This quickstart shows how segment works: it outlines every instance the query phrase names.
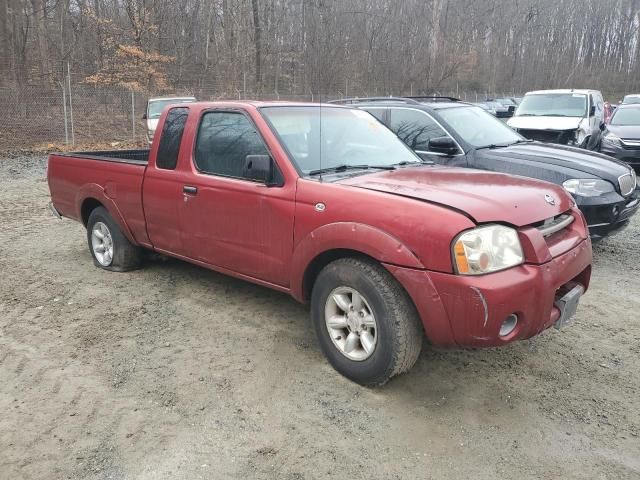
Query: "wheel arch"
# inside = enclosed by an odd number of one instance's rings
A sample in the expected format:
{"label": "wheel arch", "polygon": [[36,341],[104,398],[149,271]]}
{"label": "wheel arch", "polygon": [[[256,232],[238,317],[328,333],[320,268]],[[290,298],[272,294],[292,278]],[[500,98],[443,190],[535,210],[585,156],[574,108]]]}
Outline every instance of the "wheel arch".
{"label": "wheel arch", "polygon": [[139,245],[132,233],[124,217],[113,200],[107,196],[104,190],[101,186],[94,184],[88,184],[79,189],[76,198],[76,206],[77,204],[76,216],[83,224],[86,227],[92,211],[96,208],[101,207],[105,208],[120,228],[126,238],[134,245]]}
{"label": "wheel arch", "polygon": [[292,261],[291,286],[291,293],[298,300],[305,303],[309,300],[311,290],[319,272],[329,263],[340,258],[351,257],[365,258],[382,263],[387,263],[421,269],[425,268],[415,254],[398,239],[379,229],[368,225],[349,222],[342,222],[322,226],[308,234],[295,248]]}

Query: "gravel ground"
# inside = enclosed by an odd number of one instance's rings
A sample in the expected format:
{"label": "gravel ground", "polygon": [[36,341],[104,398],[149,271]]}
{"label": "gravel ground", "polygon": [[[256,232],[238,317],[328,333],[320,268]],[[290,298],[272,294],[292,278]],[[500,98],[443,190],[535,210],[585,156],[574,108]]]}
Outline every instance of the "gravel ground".
{"label": "gravel ground", "polygon": [[584,298],[574,323],[562,331],[551,330],[534,339],[498,349],[449,351],[426,347],[414,369],[380,389],[364,389],[337,375],[320,354],[309,324],[307,308],[284,295],[174,260],[149,260],[142,270],[119,275],[93,267],[81,224],[54,219],[47,211],[48,194],[44,156],[16,156],[0,160],[0,477],[4,479],[160,479],[236,478],[473,479],[623,479],[640,478],[640,328],[638,317],[640,218],[624,231],[594,246],[595,264],[591,289]]}

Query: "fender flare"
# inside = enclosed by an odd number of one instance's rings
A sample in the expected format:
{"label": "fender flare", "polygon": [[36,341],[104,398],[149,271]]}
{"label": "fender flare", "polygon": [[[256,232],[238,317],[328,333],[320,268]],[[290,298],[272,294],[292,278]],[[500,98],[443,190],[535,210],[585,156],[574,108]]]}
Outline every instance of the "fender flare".
{"label": "fender flare", "polygon": [[380,262],[423,270],[425,267],[414,253],[398,239],[384,231],[369,225],[353,222],[338,222],[324,225],[312,231],[296,245],[292,256],[291,267],[291,293],[298,301],[304,301],[304,279],[308,268],[317,257],[323,253],[333,250],[343,249],[356,251],[369,256]]}
{"label": "fender flare", "polygon": [[88,199],[94,199],[101,203],[107,210],[114,220],[118,225],[125,236],[133,245],[139,245],[114,200],[110,198],[104,188],[97,184],[90,183],[84,185],[79,188],[76,194],[76,210],[77,218],[82,222],[82,204]]}

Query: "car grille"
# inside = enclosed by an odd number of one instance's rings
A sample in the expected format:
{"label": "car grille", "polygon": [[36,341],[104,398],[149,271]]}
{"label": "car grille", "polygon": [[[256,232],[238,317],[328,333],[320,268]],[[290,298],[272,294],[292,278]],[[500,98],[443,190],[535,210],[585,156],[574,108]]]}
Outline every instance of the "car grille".
{"label": "car grille", "polygon": [[640,150],[640,142],[636,139],[624,139],[623,137],[622,141],[622,145],[624,149],[631,150]]}
{"label": "car grille", "polygon": [[632,170],[630,173],[623,175],[618,178],[621,194],[625,196],[629,195],[635,190],[637,182],[635,171]]}
{"label": "car grille", "polygon": [[540,130],[522,129],[518,129],[518,132],[525,137],[532,140],[550,143],[567,144],[574,139],[574,130],[565,130],[559,131],[555,130]]}

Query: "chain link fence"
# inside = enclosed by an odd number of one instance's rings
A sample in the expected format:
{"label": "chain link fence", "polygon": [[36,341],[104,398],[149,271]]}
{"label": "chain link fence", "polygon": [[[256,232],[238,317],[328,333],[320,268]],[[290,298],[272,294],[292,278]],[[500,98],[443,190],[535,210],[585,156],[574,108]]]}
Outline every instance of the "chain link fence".
{"label": "chain link fence", "polygon": [[[36,148],[57,148],[62,145],[88,145],[125,143],[144,144],[146,125],[142,117],[146,110],[147,95],[129,90],[112,87],[97,87],[68,81],[55,85],[29,85],[10,87],[0,87],[0,106],[4,114],[0,124],[0,150],[14,150]],[[245,99],[264,100],[326,101],[349,96],[349,92],[336,92],[332,94],[263,92],[259,94],[247,91],[241,81],[239,88],[225,91],[214,88],[180,89],[173,93],[177,95],[193,95],[199,100]],[[480,92],[429,92],[430,95],[452,96],[470,102],[481,101],[489,97],[515,95]],[[363,93],[357,96],[421,95],[428,93],[412,88],[408,91],[377,90]]]}

